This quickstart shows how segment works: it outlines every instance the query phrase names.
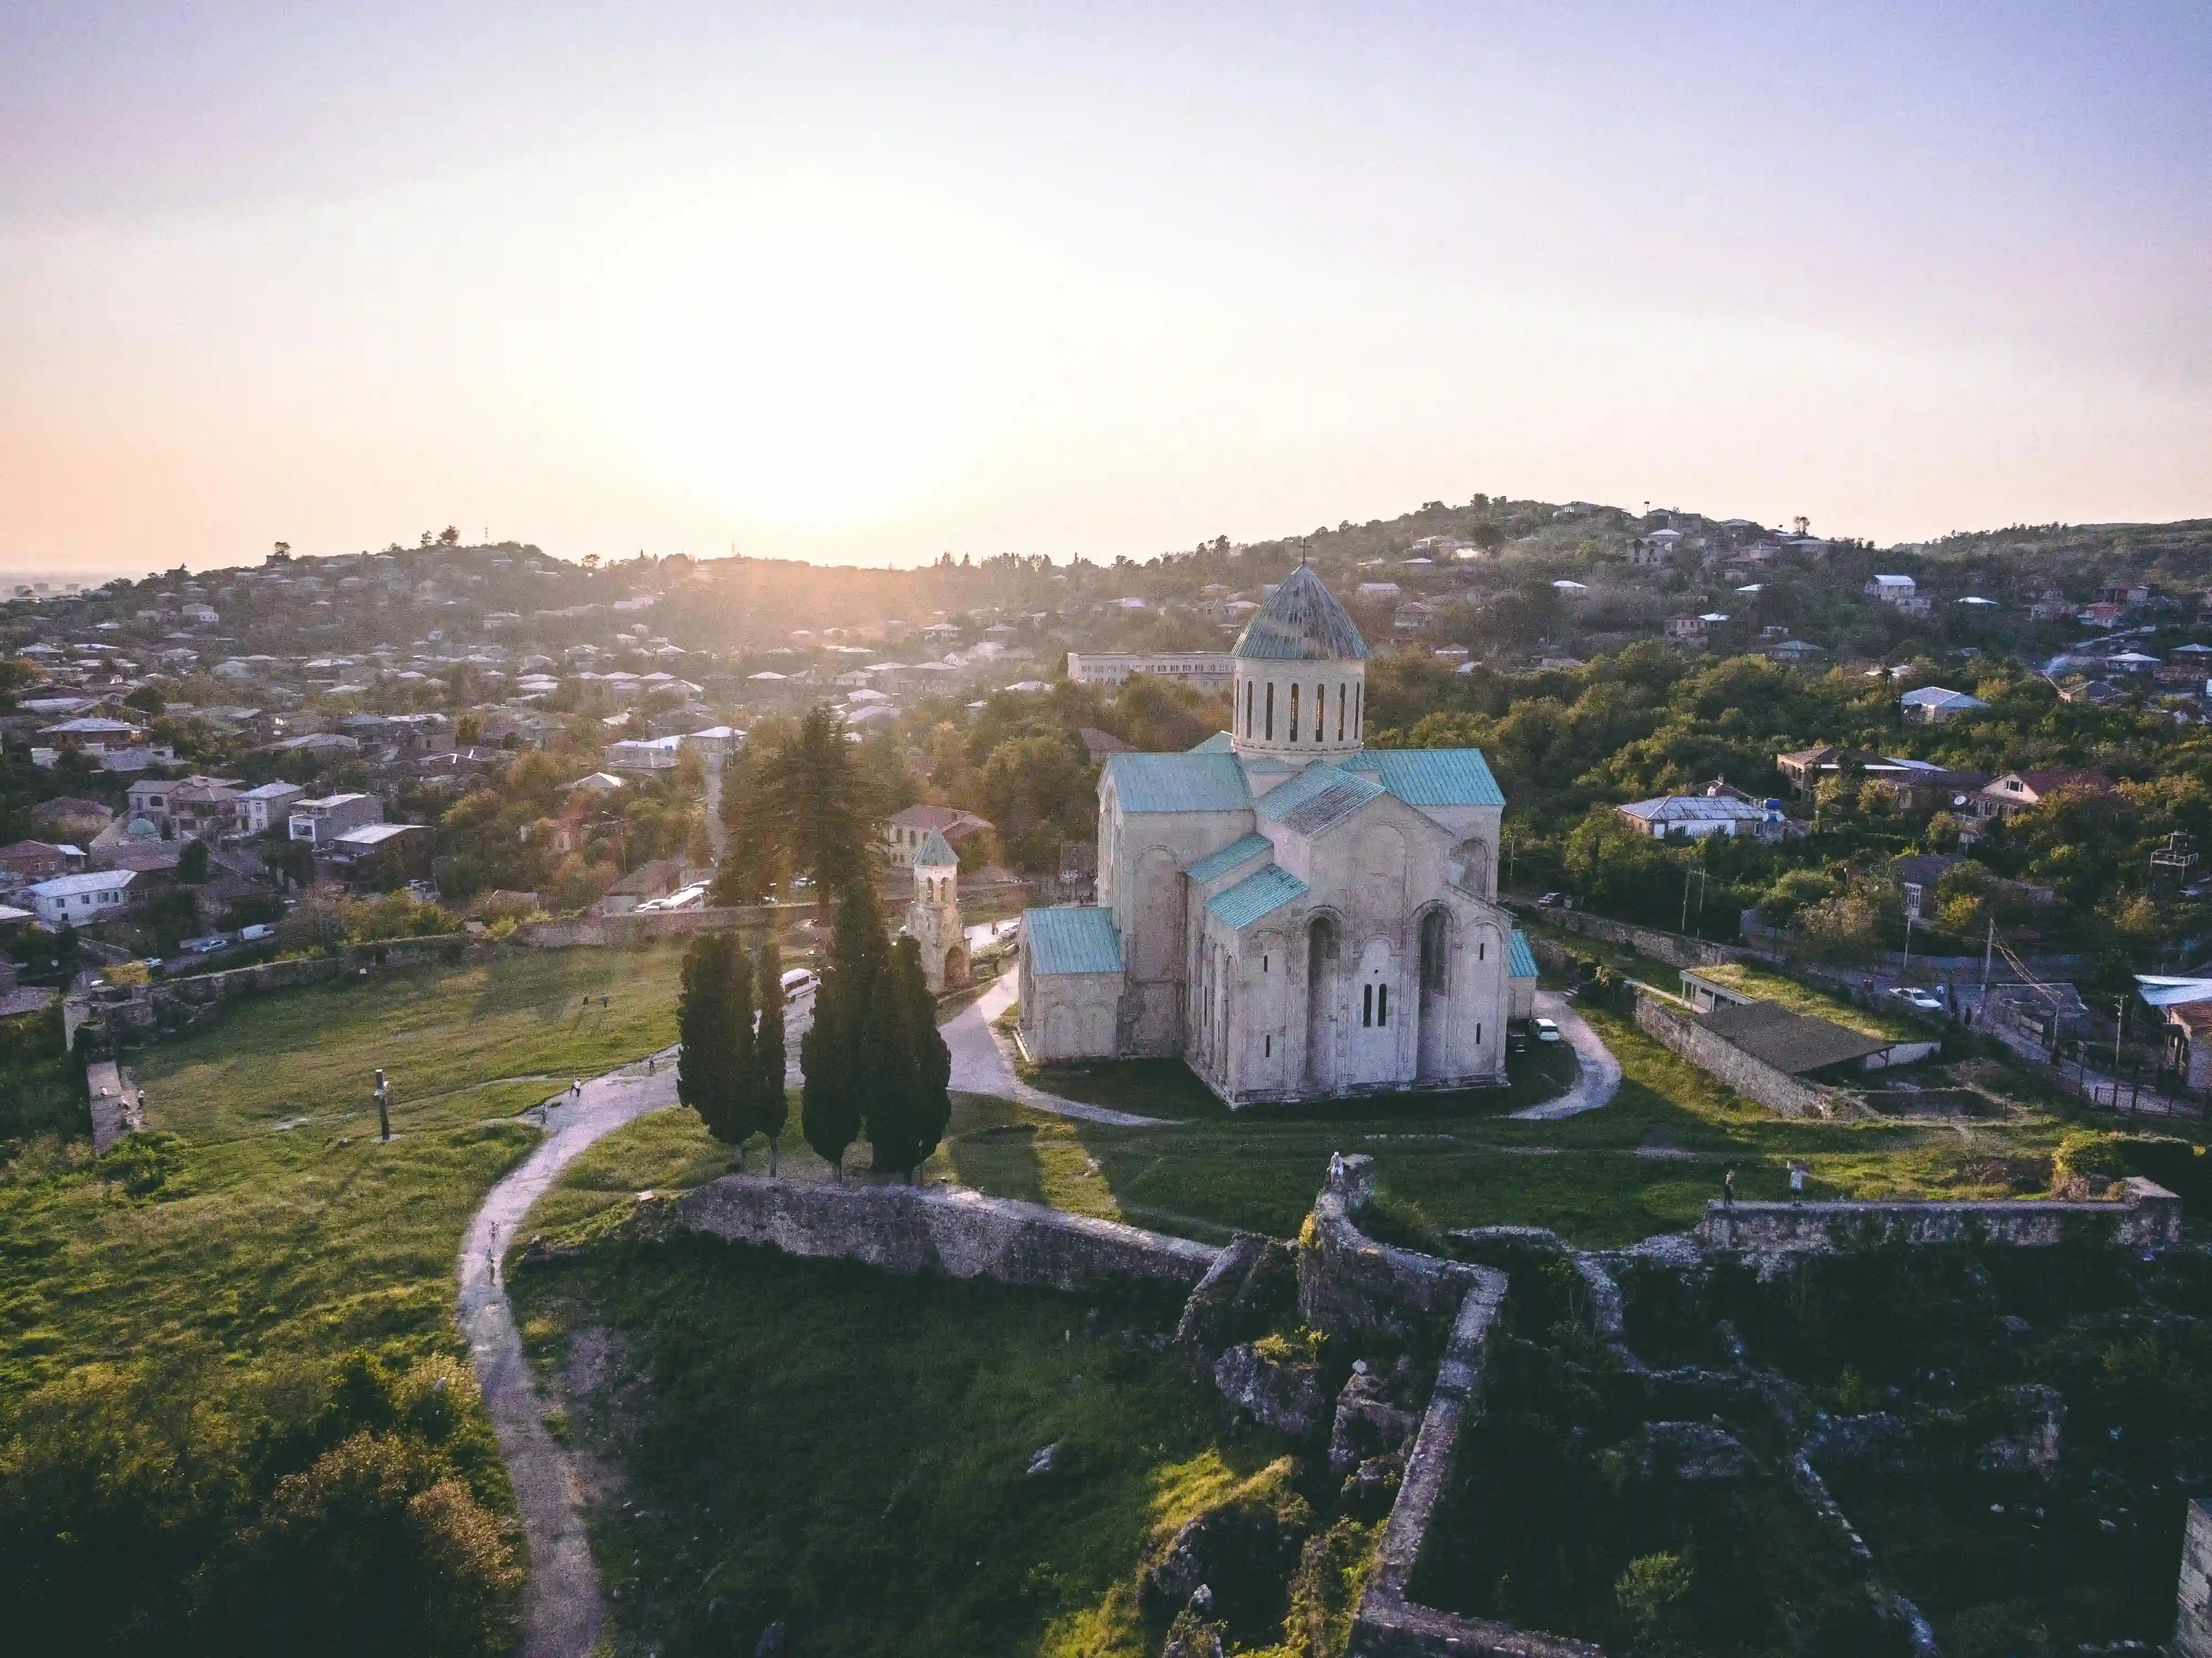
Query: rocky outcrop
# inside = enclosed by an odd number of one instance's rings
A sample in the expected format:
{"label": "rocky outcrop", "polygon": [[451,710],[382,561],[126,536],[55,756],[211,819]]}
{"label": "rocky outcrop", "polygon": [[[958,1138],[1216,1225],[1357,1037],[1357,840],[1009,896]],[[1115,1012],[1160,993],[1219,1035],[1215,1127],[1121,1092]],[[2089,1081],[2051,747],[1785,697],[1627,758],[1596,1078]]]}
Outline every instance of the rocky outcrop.
{"label": "rocky outcrop", "polygon": [[1326,1418],[1328,1402],[1320,1365],[1314,1358],[1273,1350],[1274,1343],[1237,1343],[1224,1351],[1213,1368],[1214,1382],[1225,1400],[1240,1415],[1260,1426],[1297,1441],[1316,1436]]}
{"label": "rocky outcrop", "polygon": [[[1419,1418],[1404,1397],[1413,1383],[1413,1366],[1403,1359],[1388,1378],[1372,1373],[1364,1361],[1358,1363],[1339,1395],[1333,1420],[1328,1455],[1330,1473],[1342,1480],[1369,1463],[1394,1456],[1407,1442],[1419,1425]],[[1383,1471],[1378,1468],[1370,1479],[1381,1477]]]}
{"label": "rocky outcrop", "polygon": [[1618,1449],[1621,1465],[1628,1478],[1645,1482],[1696,1483],[1751,1479],[1761,1473],[1755,1460],[1737,1438],[1716,1423],[1659,1421],[1647,1423]]}
{"label": "rocky outcrop", "polygon": [[1297,1283],[1296,1257],[1289,1246],[1275,1240],[1240,1233],[1223,1249],[1187,1301],[1174,1339],[1176,1348],[1201,1369],[1211,1370],[1216,1357],[1234,1343],[1255,1339],[1277,1322],[1296,1297]]}

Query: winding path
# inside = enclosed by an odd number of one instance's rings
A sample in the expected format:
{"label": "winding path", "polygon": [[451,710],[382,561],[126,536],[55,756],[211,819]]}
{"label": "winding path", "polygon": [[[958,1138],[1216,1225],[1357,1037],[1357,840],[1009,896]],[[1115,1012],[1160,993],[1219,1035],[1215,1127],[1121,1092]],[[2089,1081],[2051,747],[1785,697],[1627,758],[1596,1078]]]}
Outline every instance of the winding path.
{"label": "winding path", "polygon": [[1577,1080],[1559,1096],[1510,1114],[1514,1120],[1549,1121],[1571,1117],[1608,1104],[1620,1086],[1622,1074],[1619,1061],[1569,1000],[1555,992],[1538,991],[1534,1000],[1536,1014],[1553,1019],[1577,1057]]}
{"label": "winding path", "polygon": [[1017,999],[1018,981],[1008,972],[990,985],[978,998],[940,1028],[951,1058],[951,1088],[956,1091],[997,1096],[1044,1113],[1115,1127],[1142,1127],[1169,1126],[1168,1120],[1122,1111],[1066,1098],[1036,1088],[1020,1079],[1003,1040],[992,1026]]}
{"label": "winding path", "polygon": [[469,1226],[459,1256],[459,1322],[521,1512],[530,1554],[525,1592],[522,1658],[586,1658],[599,1637],[605,1610],[572,1466],[549,1431],[505,1291],[499,1263],[529,1209],[569,1164],[603,1136],[642,1115],[676,1104],[675,1048],[654,1055],[650,1076],[644,1061],[584,1083],[579,1098],[564,1092],[544,1108],[546,1136],[521,1164],[493,1187]]}

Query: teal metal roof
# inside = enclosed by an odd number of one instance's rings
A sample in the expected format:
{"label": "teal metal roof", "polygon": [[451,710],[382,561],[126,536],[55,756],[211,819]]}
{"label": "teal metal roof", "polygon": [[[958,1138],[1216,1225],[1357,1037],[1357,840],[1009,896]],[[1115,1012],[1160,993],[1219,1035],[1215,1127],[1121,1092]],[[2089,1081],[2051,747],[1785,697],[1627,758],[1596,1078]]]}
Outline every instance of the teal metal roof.
{"label": "teal metal roof", "polygon": [[1233,929],[1241,931],[1274,910],[1307,894],[1308,885],[1276,865],[1268,865],[1209,901],[1206,912]]}
{"label": "teal metal roof", "polygon": [[1278,586],[1250,619],[1232,650],[1237,659],[1273,660],[1356,660],[1366,659],[1369,651],[1352,618],[1310,567],[1302,563]]}
{"label": "teal metal roof", "polygon": [[1194,882],[1204,883],[1217,879],[1257,857],[1272,853],[1273,843],[1264,835],[1253,833],[1197,859],[1185,872]]}
{"label": "teal metal roof", "polygon": [[1315,762],[1297,776],[1261,796],[1255,807],[1259,815],[1304,836],[1316,835],[1336,825],[1386,792],[1380,784],[1323,762]]}
{"label": "teal metal roof", "polygon": [[1121,944],[1110,910],[1100,907],[1033,908],[1023,912],[1022,933],[1033,973],[1044,975],[1119,973],[1124,969]]}
{"label": "teal metal roof", "polygon": [[957,866],[959,859],[939,829],[932,828],[927,833],[916,850],[914,859],[915,865],[935,867]]}
{"label": "teal metal roof", "polygon": [[1201,753],[1173,754],[1124,753],[1108,756],[1105,768],[1125,813],[1239,811],[1253,805],[1244,775],[1234,756],[1225,752]]}
{"label": "teal metal roof", "polygon": [[1233,737],[1230,732],[1218,732],[1206,738],[1193,747],[1188,752],[1197,754],[1228,754],[1233,752]]}
{"label": "teal metal roof", "polygon": [[1480,750],[1474,749],[1444,750],[1368,750],[1340,762],[1345,770],[1373,774],[1388,791],[1415,807],[1463,805],[1504,806],[1505,799]]}
{"label": "teal metal roof", "polygon": [[1534,980],[1538,976],[1539,968],[1525,932],[1516,929],[1510,933],[1509,957],[1509,978]]}

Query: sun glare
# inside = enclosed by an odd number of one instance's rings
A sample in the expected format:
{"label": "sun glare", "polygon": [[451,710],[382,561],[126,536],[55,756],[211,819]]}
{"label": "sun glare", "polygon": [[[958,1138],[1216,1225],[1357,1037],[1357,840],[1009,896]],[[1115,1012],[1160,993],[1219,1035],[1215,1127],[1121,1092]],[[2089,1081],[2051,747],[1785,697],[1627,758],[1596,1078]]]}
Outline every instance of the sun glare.
{"label": "sun glare", "polygon": [[818,528],[867,520],[915,501],[971,462],[991,443],[1003,411],[1002,374],[986,356],[988,341],[978,323],[987,298],[945,234],[912,212],[825,193],[688,208],[649,228],[628,250],[612,363],[617,433],[669,480],[744,521]]}

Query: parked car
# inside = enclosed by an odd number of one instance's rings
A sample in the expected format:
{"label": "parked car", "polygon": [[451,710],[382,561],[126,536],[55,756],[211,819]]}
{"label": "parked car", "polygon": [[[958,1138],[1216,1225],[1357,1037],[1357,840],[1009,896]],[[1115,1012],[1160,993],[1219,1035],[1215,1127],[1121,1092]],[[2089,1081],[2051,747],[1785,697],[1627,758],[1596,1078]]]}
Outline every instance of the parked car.
{"label": "parked car", "polygon": [[1538,901],[1539,906],[1571,909],[1575,907],[1572,895],[1554,891],[1543,894]]}
{"label": "parked car", "polygon": [[1948,1006],[1940,998],[1918,987],[1899,986],[1892,988],[1888,993],[1920,1011],[1939,1015],[1948,1015]]}
{"label": "parked car", "polygon": [[1555,1021],[1548,1017],[1540,1016],[1532,1020],[1532,1028],[1538,1042],[1547,1043],[1557,1043],[1564,1039]]}
{"label": "parked car", "polygon": [[232,941],[228,933],[218,932],[184,940],[179,948],[188,954],[201,955],[210,954],[228,947]]}

